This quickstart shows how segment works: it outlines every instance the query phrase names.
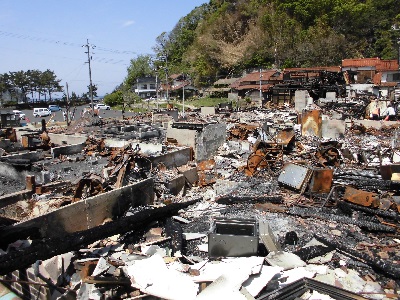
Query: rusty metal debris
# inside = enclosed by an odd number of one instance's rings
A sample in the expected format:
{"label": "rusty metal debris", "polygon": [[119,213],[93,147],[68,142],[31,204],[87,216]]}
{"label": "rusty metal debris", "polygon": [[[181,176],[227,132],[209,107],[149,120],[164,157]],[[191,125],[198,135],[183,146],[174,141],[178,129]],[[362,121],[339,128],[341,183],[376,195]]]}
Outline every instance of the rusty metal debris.
{"label": "rusty metal debris", "polygon": [[229,130],[229,134],[228,139],[232,140],[233,139],[246,140],[258,127],[257,125],[241,124],[237,124],[230,129]]}
{"label": "rusty metal debris", "polygon": [[352,203],[368,207],[374,208],[379,207],[380,202],[379,199],[378,194],[355,189],[351,187],[347,186],[343,197],[346,200]]}

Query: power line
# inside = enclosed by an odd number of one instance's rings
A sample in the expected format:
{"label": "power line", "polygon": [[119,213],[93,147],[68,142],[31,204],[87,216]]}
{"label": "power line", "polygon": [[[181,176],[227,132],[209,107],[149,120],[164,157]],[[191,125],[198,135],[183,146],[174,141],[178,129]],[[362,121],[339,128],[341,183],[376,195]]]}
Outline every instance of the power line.
{"label": "power line", "polygon": [[[51,43],[56,45],[67,46],[76,47],[80,47],[81,45],[76,43],[63,41],[59,40],[40,37],[31,36],[26,34],[19,34],[0,30],[0,36],[7,36],[9,37],[21,39],[35,41],[46,43]],[[119,50],[110,48],[102,47],[97,47],[97,49],[102,51],[109,52],[115,54],[132,54],[136,55],[137,53],[133,51],[127,50]]]}

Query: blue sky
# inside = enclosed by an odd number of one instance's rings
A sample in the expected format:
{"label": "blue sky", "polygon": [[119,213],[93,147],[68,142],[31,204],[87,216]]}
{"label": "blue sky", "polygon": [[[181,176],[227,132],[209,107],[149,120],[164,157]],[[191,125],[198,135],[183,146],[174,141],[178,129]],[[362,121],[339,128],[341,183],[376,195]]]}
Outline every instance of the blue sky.
{"label": "blue sky", "polygon": [[54,71],[63,86],[68,82],[69,94],[73,91],[79,95],[88,91],[89,77],[86,49],[82,47],[88,39],[90,44],[96,46],[93,51],[91,64],[92,68],[92,82],[98,86],[98,94],[103,95],[111,92],[116,86],[122,82],[127,73],[127,68],[131,59],[141,54],[151,54],[157,36],[164,32],[171,31],[180,18],[186,15],[194,8],[208,2],[207,0],[84,0],[0,0],[0,73],[23,70],[36,69],[43,71],[47,69]]}

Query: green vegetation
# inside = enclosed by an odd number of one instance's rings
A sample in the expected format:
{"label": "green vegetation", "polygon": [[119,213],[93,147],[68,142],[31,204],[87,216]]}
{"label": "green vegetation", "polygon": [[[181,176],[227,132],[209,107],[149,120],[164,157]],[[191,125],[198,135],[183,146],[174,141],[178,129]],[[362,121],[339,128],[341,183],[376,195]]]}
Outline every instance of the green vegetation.
{"label": "green vegetation", "polygon": [[61,80],[57,79],[57,78],[53,71],[48,69],[44,72],[37,70],[19,71],[0,74],[0,96],[4,93],[9,92],[12,97],[16,97],[10,101],[19,101],[16,99],[18,93],[21,93],[25,102],[27,102],[27,95],[31,93],[32,99],[36,93],[40,101],[41,96],[44,96],[46,102],[48,95],[51,102],[52,93],[62,91],[62,86],[59,84]]}
{"label": "green vegetation", "polygon": [[194,106],[198,108],[203,106],[206,107],[214,107],[218,106],[219,103],[225,103],[230,101],[226,98],[213,98],[205,97],[203,98],[196,98],[191,100],[185,101],[185,105],[187,105]]}
{"label": "green vegetation", "polygon": [[171,32],[162,34],[157,38],[154,50],[157,58],[167,58],[169,73],[188,73],[196,86],[205,86],[224,76],[240,76],[243,70],[256,67],[301,67],[339,65],[344,58],[378,57],[385,59],[397,59],[398,46],[397,42],[400,37],[400,6],[398,0],[223,0],[210,0],[210,2],[195,9],[179,21]]}

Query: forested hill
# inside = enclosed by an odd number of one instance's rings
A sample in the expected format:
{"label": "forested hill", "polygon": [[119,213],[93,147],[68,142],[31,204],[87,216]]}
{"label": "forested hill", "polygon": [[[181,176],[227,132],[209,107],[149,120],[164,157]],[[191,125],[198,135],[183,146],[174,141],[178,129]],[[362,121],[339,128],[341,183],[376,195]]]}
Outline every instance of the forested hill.
{"label": "forested hill", "polygon": [[400,34],[400,0],[229,0],[211,0],[210,2],[196,8],[180,20],[171,32],[161,34],[157,39],[154,49],[158,56],[167,56],[170,73],[184,71],[193,75],[197,84],[206,84],[217,77],[240,74],[244,69],[275,66],[279,68],[317,66],[340,65],[342,58],[377,57],[384,59],[397,59]]}

